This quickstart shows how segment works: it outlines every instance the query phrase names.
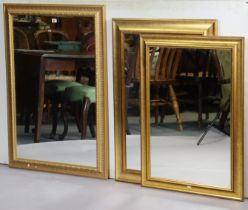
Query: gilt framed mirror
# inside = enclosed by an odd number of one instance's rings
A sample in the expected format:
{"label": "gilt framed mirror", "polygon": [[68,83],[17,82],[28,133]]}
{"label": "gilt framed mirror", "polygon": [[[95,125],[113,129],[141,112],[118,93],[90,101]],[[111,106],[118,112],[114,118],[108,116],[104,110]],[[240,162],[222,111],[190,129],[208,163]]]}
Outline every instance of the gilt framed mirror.
{"label": "gilt framed mirror", "polygon": [[243,200],[243,79],[243,38],[237,37],[198,37],[166,36],[155,34],[157,35],[144,35],[140,36],[141,88],[141,125],[142,147],[142,185],[145,186],[200,194],[239,200]]}
{"label": "gilt framed mirror", "polygon": [[217,20],[180,20],[176,19],[172,20],[168,19],[118,19],[113,19],[113,46],[114,68],[114,94],[115,116],[115,156],[116,170],[115,176],[117,180],[137,183],[141,183],[141,175],[140,130],[140,122],[139,83],[140,78],[139,67],[139,37],[142,32],[147,34],[151,33],[168,34],[206,36],[210,36],[217,35]]}
{"label": "gilt framed mirror", "polygon": [[105,6],[98,5],[69,5],[15,4],[4,4],[7,69],[7,80],[9,136],[9,163],[11,167],[62,173],[101,178],[108,178],[108,137],[106,55]]}

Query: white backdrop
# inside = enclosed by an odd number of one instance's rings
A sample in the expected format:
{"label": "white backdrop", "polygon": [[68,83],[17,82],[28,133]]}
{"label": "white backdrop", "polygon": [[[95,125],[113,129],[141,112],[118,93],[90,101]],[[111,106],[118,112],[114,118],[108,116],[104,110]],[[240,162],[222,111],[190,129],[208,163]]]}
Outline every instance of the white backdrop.
{"label": "white backdrop", "polygon": [[[217,19],[218,23],[219,35],[226,36],[243,36],[248,39],[248,5],[245,0],[108,0],[104,1],[96,0],[45,0],[41,1],[37,0],[0,0],[0,23],[1,27],[0,38],[0,100],[1,98],[0,107],[0,163],[8,163],[8,143],[7,114],[6,91],[6,68],[4,44],[3,3],[50,3],[85,4],[106,4],[107,26],[107,42],[108,82],[109,104],[109,131],[110,169],[111,177],[114,178],[114,127],[113,86],[112,33],[112,18],[170,18],[201,19]],[[247,137],[248,135],[247,112],[245,112],[245,131],[244,135],[245,141],[245,194],[248,198],[248,160],[248,150]],[[247,98],[247,89],[248,87],[246,83],[248,77],[245,73],[245,99]],[[247,53],[245,56],[245,64],[247,64],[248,58]],[[246,41],[245,48],[246,52],[248,49],[248,45]],[[245,110],[248,105],[246,99],[245,101]]]}

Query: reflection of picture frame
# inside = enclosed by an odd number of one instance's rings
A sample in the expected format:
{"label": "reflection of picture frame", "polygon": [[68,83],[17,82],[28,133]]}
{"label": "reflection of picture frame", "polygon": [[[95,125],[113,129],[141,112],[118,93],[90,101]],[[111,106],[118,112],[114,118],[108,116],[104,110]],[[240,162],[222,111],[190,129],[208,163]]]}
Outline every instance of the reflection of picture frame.
{"label": "reflection of picture frame", "polygon": [[[105,7],[100,5],[95,6],[87,5],[49,5],[27,4],[4,4],[5,18],[5,33],[6,39],[7,69],[8,85],[7,89],[8,93],[8,99],[9,139],[9,163],[10,167],[14,167],[35,170],[63,173],[83,176],[87,176],[101,178],[108,178],[108,137],[107,103],[106,54]],[[65,17],[69,18],[78,17],[94,19],[95,49],[96,86],[96,96],[97,94],[96,113],[102,113],[97,115],[96,124],[97,129],[96,136],[96,166],[90,166],[76,165],[65,163],[52,162],[19,158],[17,152],[17,146],[16,111],[15,98],[16,95],[15,86],[14,43],[13,18],[18,15],[28,18],[33,16],[52,17],[56,17],[53,22],[59,23],[59,17]]]}
{"label": "reflection of picture frame", "polygon": [[[194,193],[219,197],[241,200],[243,199],[243,118],[243,49],[243,38],[227,37],[194,37],[172,36],[157,35],[141,35],[140,43],[141,55],[140,59],[141,65],[141,111],[142,159],[142,185],[145,186],[171,190]],[[165,177],[155,177],[151,175],[151,151],[150,128],[150,94],[149,90],[150,86],[150,66],[149,51],[150,47],[156,47],[180,49],[184,48],[205,49],[212,49],[216,50],[221,49],[230,49],[232,53],[231,58],[232,69],[231,70],[231,99],[230,103],[231,109],[231,124],[230,128],[231,146],[231,158],[230,162],[231,166],[231,181],[230,179],[231,187],[229,188],[223,188],[201,184],[191,183],[185,181],[168,179]]]}
{"label": "reflection of picture frame", "polygon": [[121,181],[125,181],[137,183],[141,183],[141,171],[128,168],[127,166],[126,145],[126,111],[125,106],[126,100],[126,96],[124,91],[125,87],[124,64],[124,40],[125,34],[135,34],[140,35],[141,33],[150,34],[148,33],[168,34],[195,35],[204,36],[208,35],[209,36],[217,35],[217,20],[197,20],[163,19],[158,20],[154,19],[113,19],[113,46],[114,68],[114,89],[115,111],[115,171],[116,179]]}

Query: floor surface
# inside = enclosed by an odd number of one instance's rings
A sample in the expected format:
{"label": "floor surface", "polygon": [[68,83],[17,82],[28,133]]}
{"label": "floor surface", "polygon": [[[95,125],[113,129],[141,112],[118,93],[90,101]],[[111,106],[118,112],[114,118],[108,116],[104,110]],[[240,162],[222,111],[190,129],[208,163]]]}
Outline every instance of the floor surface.
{"label": "floor surface", "polygon": [[78,165],[91,166],[96,167],[96,140],[67,140],[65,141],[58,141],[46,142],[17,145],[17,156],[21,158],[28,159],[37,160],[48,161]]}
{"label": "floor surface", "polygon": [[66,175],[57,174],[16,169],[11,169],[4,165],[0,165],[0,209],[3,210],[248,210],[248,199],[243,202],[188,194],[148,188],[142,187],[138,185],[118,182],[114,180],[103,180]]}

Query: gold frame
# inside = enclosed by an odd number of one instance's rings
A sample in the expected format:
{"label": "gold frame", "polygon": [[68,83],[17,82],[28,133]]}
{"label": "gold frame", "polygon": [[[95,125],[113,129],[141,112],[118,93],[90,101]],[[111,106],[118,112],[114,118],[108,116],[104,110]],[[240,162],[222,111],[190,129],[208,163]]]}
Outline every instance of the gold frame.
{"label": "gold frame", "polygon": [[125,104],[124,79],[124,71],[122,71],[124,64],[124,54],[122,50],[123,48],[124,33],[137,34],[145,33],[147,34],[151,33],[168,34],[194,35],[207,36],[212,36],[217,35],[217,20],[202,20],[198,19],[194,20],[186,19],[113,19],[113,51],[114,81],[114,97],[115,125],[115,176],[116,180],[129,182],[136,183],[141,183],[141,170],[126,169],[126,136],[125,113],[125,107],[122,105]]}
{"label": "gold frame", "polygon": [[[171,190],[200,194],[239,200],[243,200],[243,175],[244,171],[243,164],[243,93],[243,64],[244,39],[240,37],[192,37],[174,36],[152,35],[154,36],[145,35],[140,38],[140,49],[141,55],[140,59],[141,63],[141,114],[142,156],[142,185],[145,186]],[[213,186],[207,186],[184,182],[186,181],[177,181],[164,178],[151,177],[150,146],[150,99],[149,91],[150,85],[149,78],[151,74],[147,74],[149,66],[149,55],[148,48],[156,46],[166,47],[185,48],[222,49],[231,49],[232,51],[231,94],[232,92],[231,111],[232,116],[231,121],[231,189],[220,188]]]}
{"label": "gold frame", "polygon": [[[75,5],[35,4],[4,4],[5,22],[6,59],[7,67],[7,83],[8,105],[8,113],[9,157],[9,166],[19,168],[52,172],[100,178],[108,178],[108,129],[107,86],[107,76],[106,53],[106,33],[105,6],[101,5]],[[97,135],[96,133],[97,141],[96,152],[97,162],[96,167],[75,165],[69,164],[23,159],[17,157],[16,150],[16,134],[15,103],[15,91],[14,58],[13,35],[13,15],[43,15],[71,17],[71,16],[84,17],[93,17],[95,22],[96,62],[96,67],[97,71],[96,76],[97,85],[96,83],[97,105]]]}

